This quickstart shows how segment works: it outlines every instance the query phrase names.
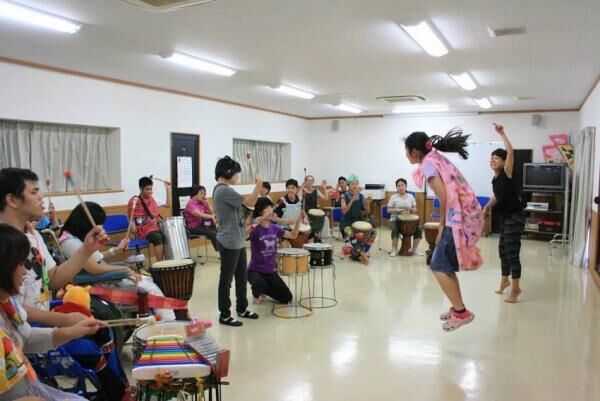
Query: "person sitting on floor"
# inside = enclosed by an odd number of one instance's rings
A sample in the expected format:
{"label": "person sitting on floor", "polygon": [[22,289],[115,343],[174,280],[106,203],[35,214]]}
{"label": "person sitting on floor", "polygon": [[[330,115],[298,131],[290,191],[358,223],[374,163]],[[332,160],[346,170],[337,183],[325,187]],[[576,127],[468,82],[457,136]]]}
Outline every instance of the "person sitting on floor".
{"label": "person sitting on floor", "polygon": [[217,233],[216,226],[216,216],[206,198],[206,188],[203,186],[193,185],[190,200],[188,201],[183,214],[187,228],[191,234],[204,236],[210,240],[215,251],[218,252],[218,248],[216,240]]}
{"label": "person sitting on floor", "polygon": [[373,227],[366,233],[354,231],[352,225],[356,222],[365,220],[370,213],[370,206],[372,199],[361,194],[358,177],[352,174],[348,179],[350,184],[348,192],[345,193],[341,199],[341,208],[344,216],[340,224],[340,231],[342,235],[350,244],[352,248],[351,258],[354,260],[361,260],[366,266],[369,261],[368,252],[376,237],[376,231]]}
{"label": "person sitting on floor", "polygon": [[295,239],[298,234],[301,221],[301,215],[297,218],[292,231],[286,231],[272,222],[273,210],[273,203],[267,198],[259,198],[254,209],[253,219],[256,224],[250,228],[249,237],[251,245],[251,258],[248,268],[248,281],[251,285],[255,305],[263,303],[267,295],[278,302],[286,304],[292,301],[292,293],[278,273],[276,258],[278,240],[283,238],[290,239]]}

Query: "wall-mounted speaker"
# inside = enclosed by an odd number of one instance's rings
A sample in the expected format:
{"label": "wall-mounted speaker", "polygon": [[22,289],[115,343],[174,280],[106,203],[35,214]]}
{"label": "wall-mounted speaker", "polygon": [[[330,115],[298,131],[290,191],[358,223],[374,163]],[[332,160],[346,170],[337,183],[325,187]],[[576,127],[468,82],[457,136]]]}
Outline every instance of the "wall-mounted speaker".
{"label": "wall-mounted speaker", "polygon": [[539,127],[542,123],[542,118],[543,118],[541,114],[532,114],[532,126],[537,127]]}

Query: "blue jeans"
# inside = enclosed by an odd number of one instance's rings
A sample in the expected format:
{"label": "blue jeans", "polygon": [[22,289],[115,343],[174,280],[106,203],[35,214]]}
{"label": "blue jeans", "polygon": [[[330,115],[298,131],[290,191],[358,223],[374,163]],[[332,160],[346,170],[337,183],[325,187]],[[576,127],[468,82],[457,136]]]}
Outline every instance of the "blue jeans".
{"label": "blue jeans", "polygon": [[431,259],[430,268],[433,272],[438,272],[445,273],[448,275],[452,275],[459,271],[459,266],[452,230],[450,227],[445,227],[440,240],[436,245]]}

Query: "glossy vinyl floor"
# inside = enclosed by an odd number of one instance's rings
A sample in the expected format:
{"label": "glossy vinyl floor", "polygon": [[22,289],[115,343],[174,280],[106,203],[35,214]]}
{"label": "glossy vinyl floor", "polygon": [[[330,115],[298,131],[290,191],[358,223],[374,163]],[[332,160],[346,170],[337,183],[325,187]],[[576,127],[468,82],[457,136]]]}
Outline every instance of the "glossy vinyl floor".
{"label": "glossy vinyl floor", "polygon": [[[494,293],[500,277],[496,237],[482,238],[480,244],[485,260],[484,267],[478,271],[459,274],[466,305],[477,315],[474,322],[451,333],[443,332],[439,317],[449,306],[421,257],[390,257],[374,244],[370,265],[366,267],[356,262],[336,260],[338,306],[330,309],[316,310],[312,316],[299,319],[282,319],[271,316],[271,303],[251,307],[261,315],[258,321],[244,320],[244,327],[235,328],[216,325],[210,330],[223,347],[231,350],[230,385],[223,388],[224,400],[298,401],[323,400],[442,400],[447,401],[600,400],[600,291],[585,271],[569,266],[562,252],[549,256],[546,242],[524,239],[522,254],[523,268],[522,295],[518,304],[503,303],[503,297]],[[218,265],[213,262],[197,268],[194,295],[191,304],[192,315],[218,321],[217,300]],[[389,232],[383,231],[382,247],[390,247]],[[334,245],[338,250],[342,243],[334,240]]]}

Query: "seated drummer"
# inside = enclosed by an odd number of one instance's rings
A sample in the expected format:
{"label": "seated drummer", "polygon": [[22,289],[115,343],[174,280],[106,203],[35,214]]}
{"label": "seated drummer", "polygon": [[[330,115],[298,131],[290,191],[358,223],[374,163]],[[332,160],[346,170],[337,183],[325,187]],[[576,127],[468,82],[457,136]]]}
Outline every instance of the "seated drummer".
{"label": "seated drummer", "polygon": [[299,188],[297,180],[293,179],[288,179],[286,182],[286,195],[280,198],[274,210],[272,220],[277,223],[281,227],[291,231],[291,227],[294,225],[302,211],[301,208],[301,200],[298,194]]}
{"label": "seated drummer", "polygon": [[[416,201],[413,195],[407,192],[407,181],[403,178],[399,178],[396,183],[397,192],[391,196],[387,206],[388,213],[390,213],[390,224],[392,243],[392,251],[388,254],[392,257],[398,256],[398,244],[400,236],[400,228],[398,216],[402,214],[417,214],[417,206]],[[424,255],[417,250],[419,242],[422,238],[422,231],[418,225],[413,238],[413,245],[411,251],[413,255],[422,256]]]}
{"label": "seated drummer", "polygon": [[340,223],[340,231],[344,239],[349,242],[352,247],[352,252],[351,259],[362,262],[366,265],[369,261],[368,251],[373,243],[376,236],[376,230],[372,228],[369,232],[363,233],[355,233],[352,228],[352,224],[358,221],[365,221],[370,213],[370,206],[372,199],[361,194],[358,177],[355,175],[348,176],[349,189],[341,198],[341,206],[343,217]]}
{"label": "seated drummer", "polygon": [[332,200],[332,206],[335,207],[341,207],[341,199],[344,194],[348,191],[347,180],[344,176],[340,176],[338,179],[338,183],[336,189],[332,191],[331,191],[330,195]]}
{"label": "seated drummer", "polygon": [[[105,252],[95,251],[88,259],[83,266],[83,271],[93,276],[118,271],[127,271],[130,279],[120,280],[115,283],[115,287],[137,291],[136,286],[143,289],[149,294],[164,297],[162,290],[153,282],[152,278],[135,272],[126,266],[107,263],[105,259],[110,256],[125,256],[130,239],[123,239],[117,247],[111,248]],[[62,249],[66,258],[71,258],[83,245],[83,240],[86,232],[90,230],[91,225],[81,205],[77,205],[73,210],[63,225],[59,240]],[[95,223],[102,225],[106,219],[106,214],[104,210],[99,204],[92,202],[85,202]],[[175,320],[175,315],[172,309],[156,309],[155,312],[161,321],[170,321]],[[90,281],[93,281],[93,277],[89,277]]]}
{"label": "seated drummer", "polygon": [[273,212],[273,204],[269,198],[264,197],[257,200],[253,215],[254,225],[249,230],[249,237],[251,245],[251,258],[248,268],[248,281],[251,285],[255,304],[262,304],[267,296],[281,303],[288,304],[292,299],[292,293],[278,273],[276,259],[277,245],[278,239],[295,239],[298,235],[301,219],[300,213],[296,220],[292,231],[286,231],[272,222]]}
{"label": "seated drummer", "polygon": [[265,198],[265,197],[271,200],[272,201],[271,196],[270,198],[269,194],[271,191],[271,186],[270,182],[266,181],[264,181],[261,186],[259,194],[259,198]]}
{"label": "seated drummer", "polygon": [[[303,197],[304,211],[307,212],[312,209],[319,209],[318,200],[319,198],[324,199],[328,198],[326,194],[328,193],[326,180],[322,181],[320,190],[314,186],[315,178],[311,175],[307,175],[303,184],[302,185],[302,191],[301,196]],[[319,232],[312,233],[315,237],[315,241],[323,240],[327,241],[330,239],[329,224],[329,220],[325,215],[323,229]]]}
{"label": "seated drummer", "polygon": [[218,252],[218,248],[216,240],[217,233],[216,226],[216,216],[206,198],[206,187],[193,184],[189,202],[187,202],[183,215],[185,220],[186,228],[194,235],[199,235],[207,237],[211,242],[215,251]]}
{"label": "seated drummer", "polygon": [[[163,261],[163,245],[166,241],[164,234],[161,232],[158,224],[162,219],[159,213],[159,206],[153,195],[153,181],[148,177],[143,177],[139,179],[139,186],[140,192],[136,204],[135,210],[132,211],[135,196],[131,197],[128,203],[127,211],[129,217],[133,216],[133,220],[135,225],[135,234],[137,238],[147,240],[153,245],[156,261]],[[166,203],[164,206],[171,208],[171,184],[164,182],[166,193]]]}

